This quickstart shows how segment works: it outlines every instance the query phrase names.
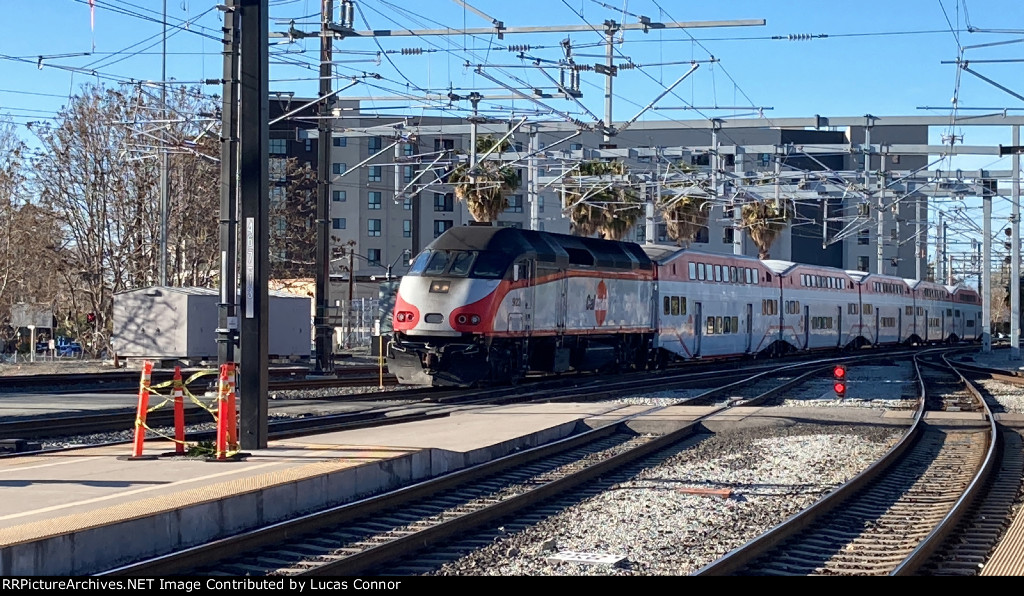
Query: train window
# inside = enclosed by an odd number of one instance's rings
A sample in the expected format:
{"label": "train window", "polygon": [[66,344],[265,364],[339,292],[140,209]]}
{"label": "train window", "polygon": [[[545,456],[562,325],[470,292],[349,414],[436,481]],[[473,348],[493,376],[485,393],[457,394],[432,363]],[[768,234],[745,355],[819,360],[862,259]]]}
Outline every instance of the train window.
{"label": "train window", "polygon": [[676,316],[680,315],[679,302],[679,296],[671,296],[671,315]]}
{"label": "train window", "polygon": [[733,332],[731,322],[731,317],[724,317],[723,324],[723,332],[727,334]]}
{"label": "train window", "polygon": [[732,283],[736,283],[739,281],[737,268],[734,266],[730,266],[730,280]]}
{"label": "train window", "polygon": [[765,276],[765,280],[766,282],[770,282],[772,281],[772,277],[770,273],[766,272]]}
{"label": "train window", "polygon": [[454,256],[449,272],[451,275],[458,276],[466,276],[469,272],[476,253],[471,251],[458,251]]}
{"label": "train window", "polygon": [[917,316],[923,316],[923,307],[918,307],[916,308],[917,312]]}
{"label": "train window", "polygon": [[664,296],[663,299],[663,314],[665,315],[669,315],[670,313],[670,299],[668,296]]}
{"label": "train window", "polygon": [[746,283],[749,284],[753,283],[753,274],[752,276],[753,270],[749,268],[745,268],[745,271]]}
{"label": "train window", "polygon": [[732,326],[734,334],[739,332],[739,320],[738,316],[733,316],[732,319]]}
{"label": "train window", "polygon": [[974,327],[975,320],[967,319],[965,322],[966,326],[969,327]]}
{"label": "train window", "polygon": [[429,251],[424,251],[419,254],[410,266],[407,275],[421,275],[425,269],[426,265],[430,258],[431,252]]}
{"label": "train window", "polygon": [[952,314],[952,309],[946,309],[946,315],[951,317],[953,313]]}
{"label": "train window", "polygon": [[714,277],[715,277],[714,281],[719,282],[723,281],[722,280],[722,273],[721,269],[722,269],[720,265],[714,265]]}
{"label": "train window", "polygon": [[713,335],[715,332],[715,324],[714,317],[707,317],[706,332],[709,335]]}
{"label": "train window", "polygon": [[688,263],[689,273],[689,280],[696,280],[697,278],[696,269],[696,265],[693,261]]}
{"label": "train window", "polygon": [[840,279],[840,289],[845,289],[845,280],[841,278]]}
{"label": "train window", "polygon": [[807,278],[806,274],[801,274],[801,284],[802,286],[806,286],[807,285],[807,281],[806,278]]}
{"label": "train window", "polygon": [[424,275],[438,275],[444,272],[448,264],[448,253],[445,251],[434,251],[424,271]]}
{"label": "train window", "polygon": [[873,313],[873,305],[868,304],[864,304],[863,307],[863,314],[868,315],[872,315]]}
{"label": "train window", "polygon": [[905,309],[905,314],[909,316],[911,316],[913,313],[913,307],[911,306],[906,306]]}
{"label": "train window", "polygon": [[762,303],[762,312],[763,316],[768,314],[767,307],[767,300],[763,298]]}
{"label": "train window", "polygon": [[856,303],[848,303],[848,314],[854,315],[858,314],[858,304]]}
{"label": "train window", "polygon": [[686,315],[687,313],[686,298],[684,297],[680,297],[680,314],[682,315]]}
{"label": "train window", "polygon": [[508,268],[510,257],[504,253],[493,251],[480,251],[472,268],[471,276],[475,278],[492,279],[499,279],[503,277]]}
{"label": "train window", "polygon": [[958,317],[962,316],[961,315],[961,312],[958,308],[955,312],[955,316]]}
{"label": "train window", "polygon": [[719,316],[720,317],[715,317],[715,334],[719,334],[723,333],[723,318]]}
{"label": "train window", "polygon": [[704,264],[700,263],[697,264],[698,279],[701,280],[705,280],[706,276],[705,267],[704,269]]}

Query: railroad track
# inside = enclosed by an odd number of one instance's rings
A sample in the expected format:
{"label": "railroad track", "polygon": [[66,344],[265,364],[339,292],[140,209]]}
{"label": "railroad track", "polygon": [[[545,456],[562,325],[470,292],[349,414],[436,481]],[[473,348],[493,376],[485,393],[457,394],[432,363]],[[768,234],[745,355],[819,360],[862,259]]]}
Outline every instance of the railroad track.
{"label": "railroad track", "polygon": [[[916,573],[944,543],[947,537],[967,514],[994,466],[997,436],[993,420],[980,394],[947,363],[929,362],[919,356],[915,358],[921,395],[915,421],[903,440],[876,464],[808,509],[694,574],[699,575],[907,575]],[[940,417],[935,423],[924,423],[925,411],[964,415]]]}

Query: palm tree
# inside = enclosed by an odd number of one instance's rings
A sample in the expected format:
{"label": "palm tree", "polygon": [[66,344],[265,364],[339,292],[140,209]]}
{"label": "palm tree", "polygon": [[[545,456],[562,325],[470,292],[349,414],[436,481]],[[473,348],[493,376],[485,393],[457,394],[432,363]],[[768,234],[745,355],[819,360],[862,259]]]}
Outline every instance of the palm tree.
{"label": "palm tree", "polygon": [[741,212],[742,220],[752,240],[759,249],[759,258],[764,259],[770,258],[770,247],[792,219],[795,213],[795,205],[792,200],[788,199],[775,200],[771,199],[763,199],[744,204]]}
{"label": "palm tree", "polygon": [[[472,171],[469,163],[459,163],[449,175],[448,182],[454,186],[454,193],[458,200],[465,201],[472,217],[479,222],[493,222],[505,210],[509,207],[508,196],[518,189],[521,181],[515,168],[505,165],[495,160],[485,160]],[[483,154],[495,147],[495,141],[492,137],[485,135],[478,138],[476,144],[476,154]],[[493,151],[503,151],[511,147],[511,143],[506,139]]]}
{"label": "palm tree", "polygon": [[[593,188],[580,188],[566,191],[564,196],[565,206],[569,211],[573,235],[590,236],[600,232],[605,239],[621,240],[643,215],[643,205],[640,195],[631,187],[612,186],[591,192]],[[624,163],[593,160],[581,163],[578,168],[578,176],[625,176],[627,171]],[[606,186],[602,181],[593,186]]]}
{"label": "palm tree", "polygon": [[662,208],[662,217],[666,224],[667,235],[679,245],[688,246],[696,237],[700,229],[707,226],[709,217],[708,203],[706,197],[697,195],[683,195],[674,199]]}

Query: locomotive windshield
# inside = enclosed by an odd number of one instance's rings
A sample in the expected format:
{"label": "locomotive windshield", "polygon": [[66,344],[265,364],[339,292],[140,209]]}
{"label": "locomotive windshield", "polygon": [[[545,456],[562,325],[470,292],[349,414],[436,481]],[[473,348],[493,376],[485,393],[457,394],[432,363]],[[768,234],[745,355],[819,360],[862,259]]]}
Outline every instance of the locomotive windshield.
{"label": "locomotive windshield", "polygon": [[428,250],[421,253],[411,265],[407,275],[416,276],[439,276],[468,277],[488,279],[499,279],[504,276],[512,259],[504,253],[489,251]]}

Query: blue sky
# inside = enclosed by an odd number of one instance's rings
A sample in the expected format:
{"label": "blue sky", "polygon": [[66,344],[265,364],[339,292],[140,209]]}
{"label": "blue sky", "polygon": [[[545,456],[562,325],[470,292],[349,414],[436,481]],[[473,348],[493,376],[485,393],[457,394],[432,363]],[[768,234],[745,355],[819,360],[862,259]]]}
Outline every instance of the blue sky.
{"label": "blue sky", "polygon": [[[962,107],[1017,108],[1009,114],[1024,115],[1024,101],[948,64],[963,46],[965,57],[973,61],[1024,58],[1024,39],[1024,11],[1019,0],[864,0],[844,4],[819,0],[702,2],[671,0],[520,0],[516,2],[476,0],[468,4],[509,26],[601,24],[605,19],[635,23],[639,14],[656,21],[715,21],[765,19],[766,25],[625,33],[625,42],[616,48],[616,64],[630,60],[644,68],[621,71],[615,81],[614,118],[626,121],[689,68],[689,61],[716,57],[718,64],[702,63],[696,72],[658,103],[659,108],[698,106],[700,110],[653,110],[647,118],[660,120],[728,117],[736,111],[703,109],[712,106],[764,107],[766,117],[890,115],[949,115],[954,95]],[[51,117],[83,83],[161,79],[162,0],[96,0],[95,29],[91,29],[88,0],[0,0],[5,22],[0,51],[0,111],[19,123]],[[346,95],[374,95],[454,89],[499,93],[492,82],[472,72],[478,64],[489,64],[488,71],[503,79],[513,76],[532,86],[551,86],[544,76],[506,47],[510,44],[531,44],[530,57],[556,61],[563,56],[558,43],[569,36],[578,64],[603,63],[603,47],[585,47],[603,40],[597,31],[537,35],[421,37],[343,40],[334,44],[340,77],[377,73],[383,78],[354,86]],[[197,81],[221,77],[220,14],[211,0],[168,0],[167,74],[176,81]],[[488,27],[491,22],[452,0],[365,0],[357,4],[356,29]],[[306,39],[272,46],[271,89],[308,97],[316,94],[317,39]],[[271,32],[284,32],[293,18],[299,31],[317,30],[320,0],[271,0]],[[975,63],[970,67],[1019,94],[1024,94],[1024,63]],[[582,75],[583,105],[603,117],[603,75],[585,71]],[[1010,144],[1009,128],[954,130],[968,144]],[[1009,169],[1009,159],[963,158],[955,167]],[[411,102],[380,102],[394,111],[420,113],[424,105]],[[563,100],[551,100],[550,106],[590,119],[581,108]],[[377,63],[378,50],[426,49],[423,55],[388,54]],[[788,35],[829,36],[790,42]],[[933,129],[933,143],[950,131]],[[514,104],[518,110],[536,107],[521,101]],[[923,105],[942,108],[936,111],[919,110]]]}

